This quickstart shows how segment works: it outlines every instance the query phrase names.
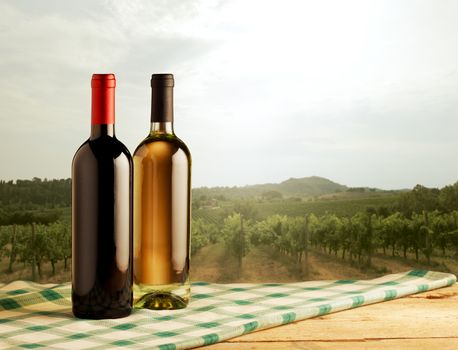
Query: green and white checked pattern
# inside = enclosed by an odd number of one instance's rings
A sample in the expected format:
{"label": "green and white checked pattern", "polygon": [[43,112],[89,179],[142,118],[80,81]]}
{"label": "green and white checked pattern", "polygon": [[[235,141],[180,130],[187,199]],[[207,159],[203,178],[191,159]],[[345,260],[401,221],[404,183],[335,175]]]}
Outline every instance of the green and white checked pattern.
{"label": "green and white checked pattern", "polygon": [[51,349],[117,349],[121,348],[138,349],[185,349],[214,343],[257,330],[285,324],[296,321],[377,302],[389,300],[416,293],[451,285],[457,280],[453,274],[427,271],[410,271],[405,273],[393,274],[371,280],[314,281],[283,284],[276,283],[256,284],[216,284],[197,282],[192,285],[192,300],[187,309],[168,311],[134,310],[130,317],[112,320],[81,320],[73,318],[71,311],[70,284],[44,285],[20,281],[0,286],[0,348]]}

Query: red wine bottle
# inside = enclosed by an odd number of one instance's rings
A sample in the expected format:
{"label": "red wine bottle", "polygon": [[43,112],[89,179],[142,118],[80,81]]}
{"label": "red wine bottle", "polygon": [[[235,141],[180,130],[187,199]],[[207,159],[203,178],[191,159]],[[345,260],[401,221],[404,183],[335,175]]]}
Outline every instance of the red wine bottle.
{"label": "red wine bottle", "polygon": [[90,138],[77,150],[72,162],[72,300],[73,312],[76,317],[92,319],[117,318],[129,315],[132,308],[132,285],[133,279],[132,254],[132,160],[129,151],[115,136],[114,126],[115,116],[115,90],[116,82],[114,74],[93,74],[92,79],[92,122]]}

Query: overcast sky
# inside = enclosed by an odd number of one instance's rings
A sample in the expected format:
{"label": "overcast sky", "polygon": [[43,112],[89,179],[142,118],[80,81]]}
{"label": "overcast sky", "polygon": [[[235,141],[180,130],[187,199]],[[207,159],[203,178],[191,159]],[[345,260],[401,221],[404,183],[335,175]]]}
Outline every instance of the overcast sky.
{"label": "overcast sky", "polygon": [[132,152],[149,131],[150,77],[151,73],[175,73],[175,131],[189,146],[193,156],[193,186],[238,185],[282,181],[291,177],[322,176],[350,186],[371,186],[388,189],[412,187],[417,183],[439,187],[458,181],[458,1],[342,1],[265,1],[230,0],[226,1],[90,1],[10,1],[0,2],[0,179],[70,177],[72,155],[90,133],[90,79],[92,73],[114,72],[117,77],[116,133]]}

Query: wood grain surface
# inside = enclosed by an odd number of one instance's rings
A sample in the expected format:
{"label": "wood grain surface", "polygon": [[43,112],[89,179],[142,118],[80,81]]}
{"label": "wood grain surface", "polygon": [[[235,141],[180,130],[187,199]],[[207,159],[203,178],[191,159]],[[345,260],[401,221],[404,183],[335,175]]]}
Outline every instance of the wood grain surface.
{"label": "wood grain surface", "polygon": [[414,295],[399,299],[335,313],[286,325],[248,334],[216,344],[204,348],[210,350],[235,349],[239,350],[258,349],[272,350],[277,349],[352,349],[356,350],[365,349],[449,349],[458,350],[458,284],[449,287]]}

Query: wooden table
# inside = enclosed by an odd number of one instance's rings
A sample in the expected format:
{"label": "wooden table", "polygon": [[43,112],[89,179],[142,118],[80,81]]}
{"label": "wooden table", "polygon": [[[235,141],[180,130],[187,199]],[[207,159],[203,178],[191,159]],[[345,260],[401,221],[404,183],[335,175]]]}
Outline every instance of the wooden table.
{"label": "wooden table", "polygon": [[453,286],[390,301],[371,305],[297,322],[283,326],[255,332],[204,348],[210,350],[233,349],[241,350],[254,349],[352,349],[413,349],[417,350],[426,349],[449,349],[458,350],[458,283]]}

